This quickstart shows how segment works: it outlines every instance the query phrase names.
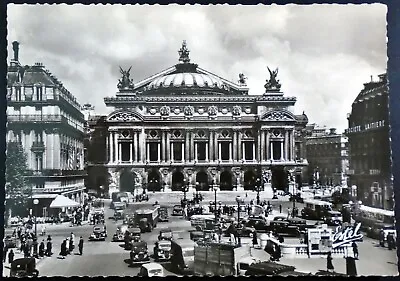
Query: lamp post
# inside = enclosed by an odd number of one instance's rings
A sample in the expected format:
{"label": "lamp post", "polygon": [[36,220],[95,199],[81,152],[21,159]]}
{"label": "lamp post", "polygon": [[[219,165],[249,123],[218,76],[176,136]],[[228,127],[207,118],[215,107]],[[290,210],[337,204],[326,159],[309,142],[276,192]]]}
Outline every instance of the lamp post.
{"label": "lamp post", "polygon": [[[243,200],[242,201],[241,196],[238,195],[236,198],[236,201],[238,205],[237,214],[237,221],[238,219],[237,224],[239,228],[240,218],[240,204],[241,204]],[[236,238],[238,238],[238,244],[241,245],[240,235]]]}
{"label": "lamp post", "polygon": [[199,193],[198,193],[200,186],[199,182],[196,182],[196,186],[195,195],[196,193],[195,197],[195,201],[198,203],[200,203],[199,200],[200,202],[199,197]]}
{"label": "lamp post", "polygon": [[215,220],[215,224],[217,224],[217,189],[218,189],[217,185],[214,184],[214,180],[212,183],[212,186],[214,190],[214,204]]}
{"label": "lamp post", "polygon": [[261,183],[261,179],[259,178],[258,177],[255,185],[255,187],[257,194],[256,200],[258,206],[259,204],[260,206],[260,199]]}
{"label": "lamp post", "polygon": [[37,239],[37,205],[39,204],[39,200],[38,199],[34,199],[33,201],[34,207],[35,224],[35,236]]}

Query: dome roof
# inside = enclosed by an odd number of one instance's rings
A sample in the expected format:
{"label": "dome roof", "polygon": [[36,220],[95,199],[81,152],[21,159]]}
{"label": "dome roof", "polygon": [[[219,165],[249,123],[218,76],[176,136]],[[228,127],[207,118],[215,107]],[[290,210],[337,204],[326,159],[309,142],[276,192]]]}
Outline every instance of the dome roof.
{"label": "dome roof", "polygon": [[155,79],[148,85],[148,89],[154,89],[170,87],[198,87],[219,88],[221,89],[226,87],[222,80],[217,77],[215,77],[205,74],[184,72],[186,73],[175,73],[163,76]]}

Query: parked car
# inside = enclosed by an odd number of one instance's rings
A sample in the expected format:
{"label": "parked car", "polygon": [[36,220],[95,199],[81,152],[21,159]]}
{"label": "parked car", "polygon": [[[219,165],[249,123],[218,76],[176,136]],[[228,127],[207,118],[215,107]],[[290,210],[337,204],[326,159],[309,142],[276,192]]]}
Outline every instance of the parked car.
{"label": "parked car", "polygon": [[140,277],[164,277],[164,269],[160,264],[156,263],[148,263],[142,265],[139,272],[137,276]]}
{"label": "parked car", "polygon": [[17,247],[17,244],[18,238],[13,236],[7,235],[4,239],[4,243],[5,245],[8,249]]}
{"label": "parked car", "polygon": [[130,254],[130,263],[131,265],[145,263],[150,261],[150,258],[148,252],[148,247],[146,242],[142,241],[137,241],[139,242],[132,242],[131,245],[132,246]]}
{"label": "parked car", "polygon": [[93,231],[89,238],[90,242],[91,241],[95,240],[96,241],[100,240],[105,241],[107,236],[107,234],[106,225],[102,224],[98,224],[93,227]]}
{"label": "parked car", "polygon": [[181,205],[175,205],[173,208],[172,215],[175,216],[182,216],[184,214],[183,209]]}

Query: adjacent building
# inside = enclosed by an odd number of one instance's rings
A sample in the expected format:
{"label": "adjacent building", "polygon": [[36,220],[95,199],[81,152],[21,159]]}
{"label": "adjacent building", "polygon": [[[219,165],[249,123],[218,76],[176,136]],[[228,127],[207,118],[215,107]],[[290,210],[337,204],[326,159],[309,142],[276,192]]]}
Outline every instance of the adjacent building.
{"label": "adjacent building", "polygon": [[88,163],[88,169],[107,169],[108,180],[94,172],[92,183],[98,181],[97,188],[104,184],[106,190],[120,190],[136,192],[146,189],[153,191],[180,191],[184,188],[189,190],[210,190],[215,187],[221,190],[253,190],[257,187],[264,190],[270,188],[285,189],[307,163],[301,152],[301,133],[308,121],[307,116],[292,113],[297,98],[285,96],[280,90],[281,84],[277,78],[278,70],[269,71],[270,77],[265,85],[265,92],[258,95],[249,95],[245,76],[240,73],[238,82],[232,82],[202,68],[190,61],[189,52],[185,41],[179,51],[179,63],[141,81],[134,83],[130,76],[130,70],[120,69],[122,76],[118,84],[119,90],[115,96],[103,99],[107,106],[113,108],[113,112],[103,119],[94,120],[91,126],[97,127],[101,123],[104,141],[106,158],[94,160]]}
{"label": "adjacent building", "polygon": [[349,145],[350,167],[348,173],[350,180],[350,184],[357,188],[357,198],[367,205],[389,209],[393,209],[393,189],[391,167],[391,151],[390,146],[388,96],[388,92],[387,73],[378,76],[378,81],[374,81],[371,76],[371,81],[364,84],[364,87],[354,101],[352,105],[352,110],[348,117],[348,124],[349,128],[346,131],[349,141]]}
{"label": "adjacent building", "polygon": [[28,169],[33,171],[33,176],[29,178],[33,189],[33,199],[39,199],[39,207],[43,212],[43,217],[48,214],[50,203],[59,193],[79,202],[82,200],[84,187],[83,134],[84,117],[81,112],[81,108],[75,97],[69,92],[57,78],[46,69],[42,63],[36,63],[31,66],[23,66],[19,60],[19,43],[14,40],[13,45],[14,56],[8,67],[7,80],[7,141],[16,141],[21,143],[27,155]]}
{"label": "adjacent building", "polygon": [[307,176],[309,185],[340,186],[347,184],[347,177],[346,173],[349,164],[348,157],[348,139],[345,135],[337,133],[335,128],[331,128],[328,130],[324,127],[317,126],[316,124],[309,124],[307,127],[307,137],[305,137],[306,154],[309,165],[307,171]]}

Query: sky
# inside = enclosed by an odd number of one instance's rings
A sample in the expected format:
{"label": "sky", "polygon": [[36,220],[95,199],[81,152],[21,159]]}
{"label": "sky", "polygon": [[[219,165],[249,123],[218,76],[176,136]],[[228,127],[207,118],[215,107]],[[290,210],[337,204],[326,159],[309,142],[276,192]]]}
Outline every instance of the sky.
{"label": "sky", "polygon": [[306,113],[310,123],[337,128],[340,133],[347,127],[347,113],[351,113],[351,105],[365,83],[385,72],[387,67],[386,6],[382,4],[344,5],[259,5],[255,6],[227,5],[170,5],[166,6],[134,5],[129,6],[119,5],[22,5],[8,4],[8,62],[13,55],[11,42],[16,40],[20,42],[19,58],[22,65],[31,65],[37,62],[43,63],[82,104],[89,103],[95,106],[95,114],[108,114],[113,110],[105,106],[104,97],[115,96],[120,75],[119,66],[126,69],[132,66],[131,77],[135,83],[178,63],[178,52],[183,40],[187,40],[191,61],[202,68],[237,83],[239,73],[244,73],[248,78],[249,95],[263,94],[265,81],[270,77],[266,66],[272,69],[279,68],[278,78],[285,96],[295,96],[297,100],[295,107],[295,114]]}

